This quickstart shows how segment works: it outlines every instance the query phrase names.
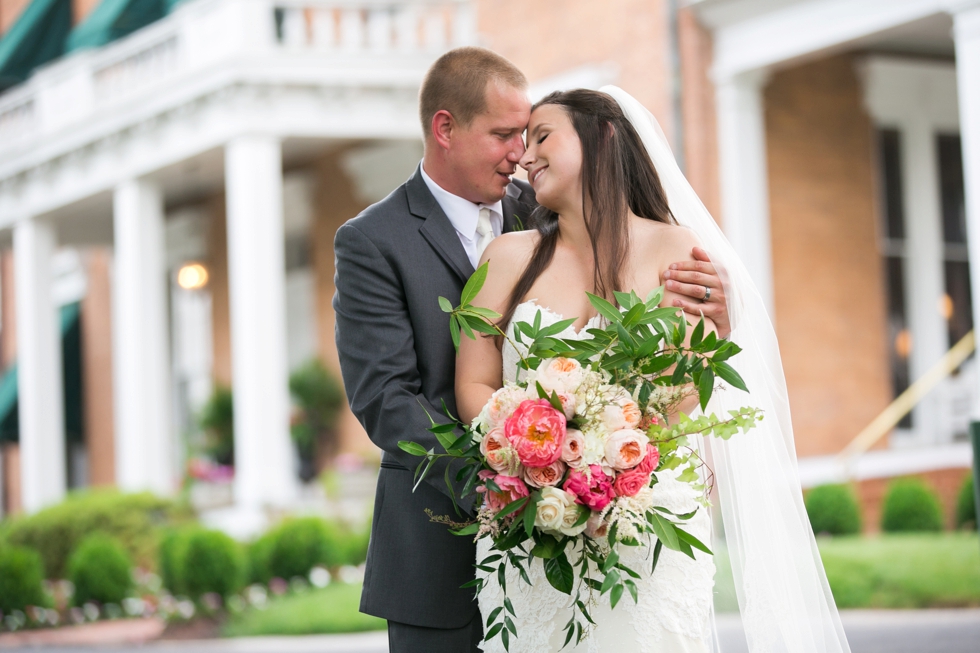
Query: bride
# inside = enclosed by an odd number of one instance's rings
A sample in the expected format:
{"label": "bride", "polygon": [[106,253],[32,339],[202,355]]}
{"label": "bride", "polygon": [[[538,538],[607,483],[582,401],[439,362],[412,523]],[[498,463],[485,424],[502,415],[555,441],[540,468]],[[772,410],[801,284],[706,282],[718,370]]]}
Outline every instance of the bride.
{"label": "bride", "polygon": [[[767,412],[763,425],[743,436],[702,445],[717,475],[718,503],[727,543],[749,651],[849,652],[802,504],[784,381],[771,324],[747,273],[677,167],[655,120],[635,99],[616,87],[605,87],[602,92],[583,90],[552,93],[533,107],[527,130],[527,149],[520,162],[541,206],[532,218],[534,229],[502,235],[489,244],[480,262],[491,261],[486,281],[474,304],[496,310],[511,334],[514,322],[532,322],[538,313],[545,324],[573,317],[578,319],[560,337],[585,338],[598,319],[586,296],[587,291],[613,300],[613,290],[635,291],[642,297],[661,284],[669,262],[689,259],[693,245],[706,247],[723,269],[733,328],[731,338],[745,349],[734,362],[751,390],[751,402]],[[712,625],[713,557],[699,552],[695,559],[665,549],[655,571],[638,580],[638,601],[626,598],[612,611],[606,594],[590,610],[598,625],[574,651],[630,653],[700,653],[718,649]],[[515,570],[507,579],[518,636],[511,639],[511,653],[558,651],[564,643],[571,599],[547,583],[539,559],[529,569],[531,585],[521,582]],[[519,354],[507,340],[500,349],[493,338],[462,339],[456,374],[457,406],[462,420],[470,421],[515,369]],[[669,471],[660,471],[655,489],[659,503],[678,513],[697,507],[688,485],[674,480]],[[708,411],[723,413],[747,398],[731,388],[715,393]],[[479,598],[484,616],[504,599],[495,578],[488,578]],[[624,563],[632,556],[635,570],[649,570],[650,547],[623,547]],[[703,542],[712,539],[709,514],[702,509],[687,528]],[[491,542],[485,538],[478,543],[478,560],[488,556]],[[500,637],[484,643],[485,651],[504,651]],[[661,306],[671,306],[676,296],[668,288]],[[683,412],[696,409],[693,396]]]}

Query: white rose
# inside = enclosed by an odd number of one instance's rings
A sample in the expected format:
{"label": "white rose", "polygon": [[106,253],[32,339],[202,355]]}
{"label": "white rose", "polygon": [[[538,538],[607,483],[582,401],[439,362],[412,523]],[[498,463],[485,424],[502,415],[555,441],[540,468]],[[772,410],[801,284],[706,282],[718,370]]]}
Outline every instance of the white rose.
{"label": "white rose", "polygon": [[562,525],[567,507],[574,502],[574,497],[560,489],[552,487],[546,487],[541,489],[541,498],[537,505],[537,510],[535,518],[535,526],[548,531],[558,531]]}
{"label": "white rose", "polygon": [[582,512],[588,510],[586,507],[572,504],[566,508],[559,531],[564,535],[569,536],[576,536],[584,532],[588,524],[587,520],[576,527],[576,522],[580,519]]}
{"label": "white rose", "polygon": [[576,360],[562,357],[542,361],[536,371],[534,380],[542,386],[547,392],[574,393],[582,383],[583,377],[583,371],[580,363]]}
{"label": "white rose", "polygon": [[629,422],[626,417],[622,406],[617,403],[614,403],[604,406],[600,418],[605,427],[611,432],[619,431],[620,430],[630,428]]}

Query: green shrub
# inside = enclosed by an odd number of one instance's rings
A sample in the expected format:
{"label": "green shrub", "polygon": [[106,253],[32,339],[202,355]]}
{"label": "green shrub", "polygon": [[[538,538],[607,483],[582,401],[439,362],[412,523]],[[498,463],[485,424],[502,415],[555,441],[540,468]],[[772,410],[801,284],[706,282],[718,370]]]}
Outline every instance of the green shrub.
{"label": "green shrub", "polygon": [[278,531],[274,529],[267,532],[247,545],[248,571],[248,582],[267,584],[272,577],[270,569],[270,558],[278,536]]}
{"label": "green shrub", "polygon": [[942,510],[936,493],[919,479],[902,479],[891,482],[884,500],[881,528],[886,532],[941,531],[943,526]]}
{"label": "green shrub", "polygon": [[79,606],[90,601],[102,603],[120,603],[127,597],[133,586],[131,560],[120,543],[113,538],[102,533],[94,533],[83,540],[71,557],[69,563],[69,577],[75,588],[73,602]]}
{"label": "green shrub", "polygon": [[187,590],[184,584],[184,575],[183,566],[186,555],[187,544],[190,534],[203,529],[195,523],[181,527],[170,528],[161,537],[158,552],[158,569],[162,584],[174,595],[186,594]]}
{"label": "green shrub", "polygon": [[233,395],[230,389],[223,387],[216,387],[211,396],[203,407],[198,419],[200,427],[204,431],[206,439],[205,451],[218,463],[224,465],[234,465],[234,430]]}
{"label": "green shrub", "polygon": [[289,385],[291,394],[300,411],[300,417],[291,427],[291,434],[299,452],[301,460],[305,462],[303,480],[310,481],[315,475],[314,463],[318,447],[324,447],[323,455],[334,456],[339,445],[339,440],[336,430],[336,426],[341,410],[345,404],[342,385],[320,360],[313,358],[290,374]]}
{"label": "green shrub", "polygon": [[358,530],[351,530],[347,539],[347,544],[341,564],[346,565],[357,566],[366,561],[368,545],[370,533],[370,523]]}
{"label": "green shrub", "polygon": [[15,609],[22,610],[28,605],[47,606],[47,598],[43,589],[43,566],[40,556],[35,552],[25,547],[3,546],[0,550],[0,612],[7,613]]}
{"label": "green shrub", "polygon": [[973,472],[971,471],[965,478],[958,495],[955,519],[956,528],[968,528],[975,529],[977,517],[976,509]]}
{"label": "green shrub", "polygon": [[72,494],[63,502],[32,515],[13,519],[4,529],[7,541],[11,544],[30,548],[41,554],[46,578],[64,578],[67,570],[67,561],[72,552],[87,535],[96,532],[104,532],[119,541],[137,566],[148,569],[155,569],[158,539],[161,531],[167,526],[190,521],[194,517],[188,507],[147,493],[123,494],[113,490],[92,490]]}
{"label": "green shrub", "polygon": [[855,496],[850,486],[833,484],[828,484],[815,487],[807,493],[805,505],[814,533],[828,533],[832,535],[844,535],[860,533],[861,528],[861,519],[859,507]]}
{"label": "green shrub", "polygon": [[337,536],[335,524],[316,517],[294,518],[283,523],[277,530],[269,557],[269,573],[273,576],[288,579],[294,576],[306,576],[315,565],[336,566],[339,555],[338,546],[343,540]]}
{"label": "green shrub", "polygon": [[178,553],[182,553],[182,560],[177,559],[177,567],[182,576],[177,583],[189,596],[195,599],[206,593],[213,592],[226,597],[241,589],[245,580],[245,560],[239,544],[225,533],[219,531],[198,529],[190,532],[186,535],[186,542],[182,547],[178,545]]}

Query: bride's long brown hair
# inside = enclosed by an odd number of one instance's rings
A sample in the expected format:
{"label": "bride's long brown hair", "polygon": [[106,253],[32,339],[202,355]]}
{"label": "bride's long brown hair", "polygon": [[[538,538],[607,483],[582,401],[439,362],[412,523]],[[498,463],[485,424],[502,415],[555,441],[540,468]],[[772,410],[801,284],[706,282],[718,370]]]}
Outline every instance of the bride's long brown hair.
{"label": "bride's long brown hair", "polygon": [[[594,256],[593,293],[613,301],[613,290],[621,290],[623,269],[629,256],[629,211],[640,217],[668,224],[676,224],[657,172],[637,133],[615,100],[607,94],[585,89],[551,93],[533,106],[531,111],[545,105],[559,105],[568,115],[581,142],[582,156],[582,209]],[[553,259],[559,236],[559,214],[540,205],[529,218],[528,225],[536,229],[541,236],[526,268],[510,294],[505,312],[499,323],[503,328],[508,325],[517,306]]]}

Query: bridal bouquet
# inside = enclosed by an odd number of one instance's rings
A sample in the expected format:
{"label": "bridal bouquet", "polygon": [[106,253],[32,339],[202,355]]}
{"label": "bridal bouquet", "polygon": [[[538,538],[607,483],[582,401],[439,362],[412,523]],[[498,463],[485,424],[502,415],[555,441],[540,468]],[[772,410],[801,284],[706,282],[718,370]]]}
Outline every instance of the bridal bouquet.
{"label": "bridal bouquet", "polygon": [[[453,530],[458,535],[493,539],[492,553],[476,564],[479,570],[496,576],[504,595],[503,605],[488,614],[486,640],[499,635],[506,649],[516,632],[513,607],[506,595],[506,569],[511,566],[530,585],[526,566],[539,557],[550,585],[575,599],[564,642],[581,641],[592,618],[588,610],[595,593],[608,595],[613,608],[627,591],[636,602],[638,573],[620,560],[620,547],[652,545],[651,574],[655,571],[663,546],[693,557],[695,549],[711,554],[710,548],[682,527],[697,511],[679,515],[656,503],[653,487],[663,469],[697,489],[706,506],[710,475],[689,438],[696,435],[727,438],[750,429],[762,416],[758,409],[746,407],[723,416],[670,417],[685,399],[695,396],[704,411],[718,379],[745,391],[745,383],[727,361],[741,350],[736,344],[705,332],[703,319],[691,329],[676,308],[658,308],[664,290],[660,287],[643,300],[634,293],[615,293],[619,308],[599,296],[588,297],[608,325],[587,330],[592,339],[563,339],[558,336],[576,321],[572,318],[542,327],[540,311],[532,323],[516,322],[511,343],[522,356],[512,380],[495,392],[472,424],[462,424],[450,414],[450,422],[430,426],[445,451],[440,453],[414,442],[399,442],[404,451],[424,458],[415,472],[419,484],[440,458],[460,459],[453,484],[449,465],[444,473],[447,486],[465,496],[475,492],[483,496],[475,521]],[[510,339],[495,322],[499,314],[470,304],[486,279],[487,263],[466,283],[458,308],[440,296],[440,305],[449,316],[454,344],[458,347],[461,334],[475,339],[477,332]],[[487,580],[479,577],[470,583],[480,591]]]}

